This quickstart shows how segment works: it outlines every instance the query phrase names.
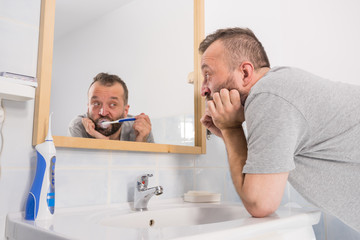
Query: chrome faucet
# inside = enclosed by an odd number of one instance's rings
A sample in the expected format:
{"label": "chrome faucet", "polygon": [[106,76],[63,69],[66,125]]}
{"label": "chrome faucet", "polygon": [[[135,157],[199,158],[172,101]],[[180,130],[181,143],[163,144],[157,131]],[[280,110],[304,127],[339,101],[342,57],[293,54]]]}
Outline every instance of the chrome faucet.
{"label": "chrome faucet", "polygon": [[151,174],[145,174],[147,175],[142,175],[138,177],[135,188],[134,195],[134,210],[139,211],[146,211],[147,209],[148,202],[152,196],[156,195],[160,195],[164,192],[162,186],[158,186],[150,188],[146,187],[148,186],[148,178],[154,176]]}

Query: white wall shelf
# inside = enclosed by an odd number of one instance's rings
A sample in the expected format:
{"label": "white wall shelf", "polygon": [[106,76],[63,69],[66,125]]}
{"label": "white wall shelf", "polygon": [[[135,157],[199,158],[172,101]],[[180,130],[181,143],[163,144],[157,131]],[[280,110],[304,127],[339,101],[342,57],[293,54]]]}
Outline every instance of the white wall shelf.
{"label": "white wall shelf", "polygon": [[5,77],[0,76],[0,99],[12,100],[19,101],[25,101],[29,100],[34,99],[35,95],[35,92],[36,88],[32,86],[20,84],[15,82],[15,78],[13,83],[11,78]]}

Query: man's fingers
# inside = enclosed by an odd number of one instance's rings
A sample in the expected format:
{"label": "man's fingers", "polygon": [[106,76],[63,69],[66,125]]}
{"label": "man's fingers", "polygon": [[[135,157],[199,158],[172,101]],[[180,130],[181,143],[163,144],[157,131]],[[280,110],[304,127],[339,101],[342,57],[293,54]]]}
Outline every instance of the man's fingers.
{"label": "man's fingers", "polygon": [[212,124],[213,126],[213,123],[212,118],[208,115],[204,115],[200,120],[201,123],[207,128],[209,128]]}
{"label": "man's fingers", "polygon": [[216,115],[217,113],[217,107],[216,109],[215,104],[213,100],[209,101],[208,102],[208,110],[210,114],[212,117]]}
{"label": "man's fingers", "polygon": [[212,117],[213,115],[215,112],[215,111],[219,113],[220,114],[222,113],[224,109],[223,110],[223,105],[222,100],[220,94],[221,93],[216,92],[215,94],[214,92],[212,103],[212,107],[214,108],[209,108],[209,109],[211,112]]}
{"label": "man's fingers", "polygon": [[241,105],[241,103],[240,94],[238,90],[232,89],[229,94],[230,98],[230,100],[231,104],[236,106]]}
{"label": "man's fingers", "polygon": [[229,89],[228,91],[228,89],[224,89],[224,88],[220,90],[220,97],[223,105],[226,105],[230,103]]}
{"label": "man's fingers", "polygon": [[[139,137],[143,137],[144,139],[141,139],[142,142],[146,138],[144,137],[148,137],[151,131],[151,124],[150,120],[148,116],[143,113],[137,116],[136,115],[136,120],[133,125],[133,128],[136,132],[137,139]],[[135,140],[137,141],[139,140]]]}
{"label": "man's fingers", "polygon": [[87,118],[83,118],[82,121],[83,125],[87,131],[88,132],[95,128],[95,124],[89,119]]}
{"label": "man's fingers", "polygon": [[148,123],[151,125],[151,122],[149,116],[143,113],[141,113],[141,114],[134,117],[138,120],[139,119],[143,119]]}

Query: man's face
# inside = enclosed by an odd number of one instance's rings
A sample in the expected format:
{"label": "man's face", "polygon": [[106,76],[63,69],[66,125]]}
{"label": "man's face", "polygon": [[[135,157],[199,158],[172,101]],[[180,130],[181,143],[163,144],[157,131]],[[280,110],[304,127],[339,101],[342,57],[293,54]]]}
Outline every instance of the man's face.
{"label": "man's face", "polygon": [[103,129],[101,123],[105,121],[113,121],[127,116],[129,108],[129,105],[124,105],[124,90],[120,83],[116,83],[112,86],[104,86],[96,82],[90,87],[88,94],[88,116],[95,124],[95,130],[106,136],[110,136],[120,129],[122,123],[114,124],[110,124],[107,128]]}
{"label": "man's face", "polygon": [[219,92],[223,87],[229,90],[233,89],[237,89],[241,93],[241,89],[239,84],[236,80],[234,74],[235,71],[231,71],[227,60],[226,62],[224,47],[220,41],[214,41],[207,49],[202,56],[201,63],[202,73],[204,77],[204,80],[202,84],[201,93],[202,96],[206,97],[206,100],[212,100],[212,97],[215,92]]}

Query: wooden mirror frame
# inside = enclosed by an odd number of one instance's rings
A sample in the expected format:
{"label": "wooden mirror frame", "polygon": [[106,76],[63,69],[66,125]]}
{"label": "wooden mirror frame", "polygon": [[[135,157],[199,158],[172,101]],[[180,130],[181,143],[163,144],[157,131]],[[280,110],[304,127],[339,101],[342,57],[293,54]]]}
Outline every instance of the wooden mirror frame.
{"label": "wooden mirror frame", "polygon": [[[194,118],[195,140],[195,146],[188,146],[138,142],[120,141],[70,137],[62,136],[53,136],[55,147],[115,150],[149,152],[178,153],[197,154],[206,154],[206,130],[199,121],[205,110],[205,100],[200,95],[201,81],[202,77],[201,74],[200,55],[198,52],[198,47],[200,43],[204,38],[204,0],[194,0]],[[36,90],[34,119],[33,134],[33,146],[43,142],[47,133],[47,128],[49,119],[50,105],[51,81],[53,53],[55,13],[55,0],[41,0],[41,9],[40,28],[37,69],[37,74],[38,86]]]}

